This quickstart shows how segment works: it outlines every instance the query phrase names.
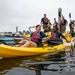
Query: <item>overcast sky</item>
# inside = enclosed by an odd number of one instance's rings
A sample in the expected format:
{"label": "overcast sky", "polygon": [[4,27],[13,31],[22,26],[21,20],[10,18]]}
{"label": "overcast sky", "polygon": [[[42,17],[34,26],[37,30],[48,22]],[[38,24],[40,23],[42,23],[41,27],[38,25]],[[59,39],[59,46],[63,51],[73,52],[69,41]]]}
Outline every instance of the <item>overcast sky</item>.
{"label": "overcast sky", "polygon": [[62,12],[66,19],[69,21],[69,17],[68,14],[71,13],[72,13],[72,19],[75,19],[75,15],[74,17],[75,11],[75,0],[0,0],[0,31],[10,31],[14,32],[16,28],[16,26],[18,26],[20,31],[27,30],[29,26],[34,26],[40,23],[41,18],[42,18],[44,13],[46,13],[48,18],[50,19],[53,24],[53,18],[54,18],[56,17],[58,21],[58,8],[60,7],[62,8]]}

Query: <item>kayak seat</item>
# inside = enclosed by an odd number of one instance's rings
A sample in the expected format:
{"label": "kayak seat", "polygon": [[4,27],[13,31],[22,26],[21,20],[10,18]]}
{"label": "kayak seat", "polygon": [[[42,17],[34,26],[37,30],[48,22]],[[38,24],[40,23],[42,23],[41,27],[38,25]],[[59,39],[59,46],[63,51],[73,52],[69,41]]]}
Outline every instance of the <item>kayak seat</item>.
{"label": "kayak seat", "polygon": [[59,38],[49,38],[51,39],[47,40],[47,44],[50,45],[58,45],[63,44],[63,40]]}

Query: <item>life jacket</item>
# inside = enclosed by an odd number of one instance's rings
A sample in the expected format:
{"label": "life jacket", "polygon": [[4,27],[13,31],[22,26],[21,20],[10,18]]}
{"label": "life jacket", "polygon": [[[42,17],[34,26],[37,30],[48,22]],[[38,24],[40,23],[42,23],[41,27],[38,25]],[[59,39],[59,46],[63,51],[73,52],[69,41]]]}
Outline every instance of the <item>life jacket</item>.
{"label": "life jacket", "polygon": [[54,31],[51,35],[51,38],[58,38],[58,35],[56,31],[54,34]]}
{"label": "life jacket", "polygon": [[44,23],[48,23],[48,19],[46,18],[44,18]]}
{"label": "life jacket", "polygon": [[38,32],[33,32],[31,36],[31,41],[35,42],[36,44],[38,41],[39,40],[36,40],[40,38],[40,34],[36,33]]}
{"label": "life jacket", "polygon": [[56,33],[52,33],[51,38],[56,38]]}

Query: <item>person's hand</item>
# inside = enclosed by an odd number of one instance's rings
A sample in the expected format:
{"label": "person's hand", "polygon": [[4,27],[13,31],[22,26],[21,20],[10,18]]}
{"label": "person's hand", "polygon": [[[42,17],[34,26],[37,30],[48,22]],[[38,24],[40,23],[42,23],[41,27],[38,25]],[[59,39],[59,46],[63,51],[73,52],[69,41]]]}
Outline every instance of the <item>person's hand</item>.
{"label": "person's hand", "polygon": [[27,39],[27,37],[25,36],[22,37],[25,39]]}
{"label": "person's hand", "polygon": [[46,37],[41,40],[46,40],[47,38]]}
{"label": "person's hand", "polygon": [[28,41],[31,41],[31,38],[27,38]]}

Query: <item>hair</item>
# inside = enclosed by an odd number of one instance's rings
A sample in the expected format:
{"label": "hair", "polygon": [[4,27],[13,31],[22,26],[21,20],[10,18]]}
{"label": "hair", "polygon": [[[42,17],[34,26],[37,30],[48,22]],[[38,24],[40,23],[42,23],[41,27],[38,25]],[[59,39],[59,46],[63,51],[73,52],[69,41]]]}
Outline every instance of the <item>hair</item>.
{"label": "hair", "polygon": [[37,28],[42,25],[36,25],[36,29]]}
{"label": "hair", "polygon": [[64,18],[63,14],[62,17]]}
{"label": "hair", "polygon": [[56,18],[53,19],[56,20]]}
{"label": "hair", "polygon": [[45,13],[44,15],[46,15]]}

